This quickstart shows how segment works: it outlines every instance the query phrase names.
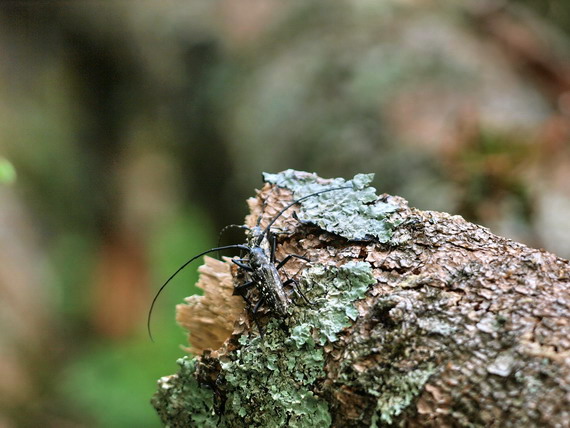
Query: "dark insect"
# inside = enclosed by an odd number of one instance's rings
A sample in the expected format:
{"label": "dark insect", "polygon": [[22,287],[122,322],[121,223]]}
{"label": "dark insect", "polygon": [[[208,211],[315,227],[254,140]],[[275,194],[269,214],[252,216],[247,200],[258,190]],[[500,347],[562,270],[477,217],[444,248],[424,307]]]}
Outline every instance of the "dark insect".
{"label": "dark insect", "polygon": [[247,279],[244,283],[236,286],[234,294],[241,296],[251,308],[251,303],[245,296],[244,291],[255,286],[259,293],[259,298],[252,310],[254,317],[261,305],[266,304],[272,313],[281,318],[287,317],[287,309],[290,303],[285,291],[284,286],[293,285],[295,290],[306,302],[310,303],[301,291],[296,280],[291,278],[282,283],[278,270],[293,258],[297,258],[308,261],[305,257],[293,254],[287,256],[281,261],[276,260],[275,256],[276,240],[275,234],[271,233],[271,228],[281,215],[298,203],[306,199],[328,192],[354,188],[350,186],[345,186],[320,191],[310,194],[295,200],[287,205],[275,215],[266,227],[262,229],[259,225],[261,217],[258,221],[257,226],[250,229],[245,226],[238,226],[248,230],[248,243],[214,247],[191,258],[175,271],[160,288],[153,298],[149,311],[147,321],[148,336],[153,340],[151,330],[151,317],[154,306],[160,294],[173,278],[187,266],[200,257],[213,252],[229,249],[239,249],[246,253],[245,257],[232,259],[232,262],[243,270]]}

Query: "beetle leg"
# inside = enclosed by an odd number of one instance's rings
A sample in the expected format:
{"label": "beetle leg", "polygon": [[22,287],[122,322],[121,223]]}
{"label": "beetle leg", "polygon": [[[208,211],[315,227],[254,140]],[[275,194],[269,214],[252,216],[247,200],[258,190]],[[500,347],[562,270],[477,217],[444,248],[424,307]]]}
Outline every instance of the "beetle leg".
{"label": "beetle leg", "polygon": [[253,272],[253,270],[251,266],[247,264],[242,262],[243,259],[232,259],[231,261],[238,266],[248,272]]}
{"label": "beetle leg", "polygon": [[297,258],[303,260],[307,262],[309,261],[309,259],[303,256],[292,254],[287,256],[280,262],[279,262],[276,268],[278,270],[280,269],[288,262],[293,258]]}
{"label": "beetle leg", "polygon": [[294,289],[297,294],[302,297],[305,302],[310,305],[314,305],[316,303],[311,301],[310,301],[301,290],[298,281],[292,278],[289,279],[283,283],[284,286],[292,284],[294,285]]}

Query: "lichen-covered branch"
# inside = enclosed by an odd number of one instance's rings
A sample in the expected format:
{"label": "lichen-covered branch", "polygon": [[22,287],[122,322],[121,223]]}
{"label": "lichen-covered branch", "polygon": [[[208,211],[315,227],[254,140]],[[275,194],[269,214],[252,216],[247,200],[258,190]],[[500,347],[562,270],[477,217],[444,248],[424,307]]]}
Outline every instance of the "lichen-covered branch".
{"label": "lichen-covered branch", "polygon": [[[300,207],[287,211],[273,226],[278,235],[277,260],[289,254],[303,255],[311,261],[296,260],[284,266],[282,279],[297,278],[309,304],[293,289],[287,290],[292,303],[285,319],[276,318],[267,307],[256,316],[264,338],[252,320],[251,309],[237,298],[237,310],[229,310],[231,288],[240,282],[240,272],[229,263],[208,261],[206,280],[221,284],[225,294],[208,285],[205,300],[179,306],[178,315],[191,330],[192,347],[201,355],[181,359],[179,373],[161,379],[153,403],[165,424],[172,426],[205,427],[370,427],[394,425],[453,426],[570,426],[570,267],[568,261],[497,236],[457,216],[409,208],[403,199],[386,195],[376,196],[368,175],[358,175],[352,180],[323,180],[312,174],[289,171],[265,176],[267,184],[250,203],[251,214],[245,222],[250,226],[267,224],[288,202],[323,188],[353,184],[353,190],[326,193],[304,201]],[[203,305],[198,317],[192,317],[197,305]],[[255,302],[255,287],[246,297]],[[229,286],[230,272],[235,283]]]}

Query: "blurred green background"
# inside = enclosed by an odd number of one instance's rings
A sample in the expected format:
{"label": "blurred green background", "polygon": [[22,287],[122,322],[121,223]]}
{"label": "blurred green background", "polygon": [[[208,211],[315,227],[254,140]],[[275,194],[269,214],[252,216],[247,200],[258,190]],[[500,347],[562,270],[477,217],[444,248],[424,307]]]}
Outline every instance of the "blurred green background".
{"label": "blurred green background", "polygon": [[[489,227],[496,233],[570,258],[570,5],[560,1],[418,1],[392,0],[316,1],[242,0],[144,1],[5,1],[0,6],[0,381],[0,426],[95,427],[160,426],[149,401],[159,377],[176,372],[175,358],[184,355],[185,333],[174,323],[174,306],[195,291],[196,267],[190,268],[173,283],[159,301],[154,316],[154,344],[146,336],[146,313],[153,294],[168,275],[193,254],[216,245],[218,231],[226,224],[243,222],[247,199],[261,183],[261,172],[296,168],[334,177],[374,171],[378,191],[401,195],[420,209],[448,211]],[[227,233],[224,243],[241,242],[240,233]]]}

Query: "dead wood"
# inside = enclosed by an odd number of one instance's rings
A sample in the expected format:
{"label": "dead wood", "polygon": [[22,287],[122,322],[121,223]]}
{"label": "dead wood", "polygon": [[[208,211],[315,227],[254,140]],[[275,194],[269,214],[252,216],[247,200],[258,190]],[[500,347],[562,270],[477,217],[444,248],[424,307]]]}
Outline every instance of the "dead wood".
{"label": "dead wood", "polygon": [[[260,384],[250,385],[247,394],[231,386],[232,368],[238,367],[236,353],[250,353],[243,338],[258,336],[249,314],[238,297],[234,309],[229,309],[231,284],[228,264],[209,260],[202,270],[202,283],[210,282],[198,316],[194,305],[178,307],[178,319],[192,330],[193,348],[199,351],[210,348],[195,361],[190,372],[162,378],[154,402],[165,423],[176,426],[202,426],[193,419],[201,410],[185,407],[184,400],[195,400],[195,390],[188,394],[190,380],[213,396],[204,400],[219,426],[315,426],[354,427],[398,425],[441,426],[570,426],[570,263],[545,251],[533,249],[491,233],[487,229],[450,214],[413,209],[401,198],[382,195],[379,200],[399,206],[393,217],[393,237],[383,244],[374,240],[351,241],[294,219],[289,211],[274,227],[283,231],[277,250],[279,260],[288,254],[304,254],[313,266],[341,267],[352,261],[367,263],[374,279],[363,298],[355,302],[356,318],[333,339],[319,347],[317,327],[312,328],[311,357],[322,351],[321,373],[309,385],[301,383],[328,414],[315,413],[309,423],[288,407],[254,415],[271,393],[271,379],[295,378],[297,371],[275,370]],[[246,222],[252,226],[260,214],[264,225],[293,198],[291,191],[267,184],[250,203],[252,213]],[[287,277],[300,277],[307,264],[299,260],[286,266]],[[230,416],[232,404],[241,393],[242,414]],[[291,321],[284,329],[283,342],[294,335],[295,324]],[[270,309],[261,320],[264,325],[272,319]],[[270,358],[279,358],[281,353],[265,349]],[[229,336],[234,325],[234,332],[220,349],[224,336]],[[270,346],[272,338],[255,346]],[[300,352],[295,358],[302,360],[307,355]],[[228,292],[217,292],[215,284]],[[260,365],[268,365],[263,358],[259,357]],[[298,346],[285,352],[297,352]],[[252,371],[246,379],[255,379]]]}

